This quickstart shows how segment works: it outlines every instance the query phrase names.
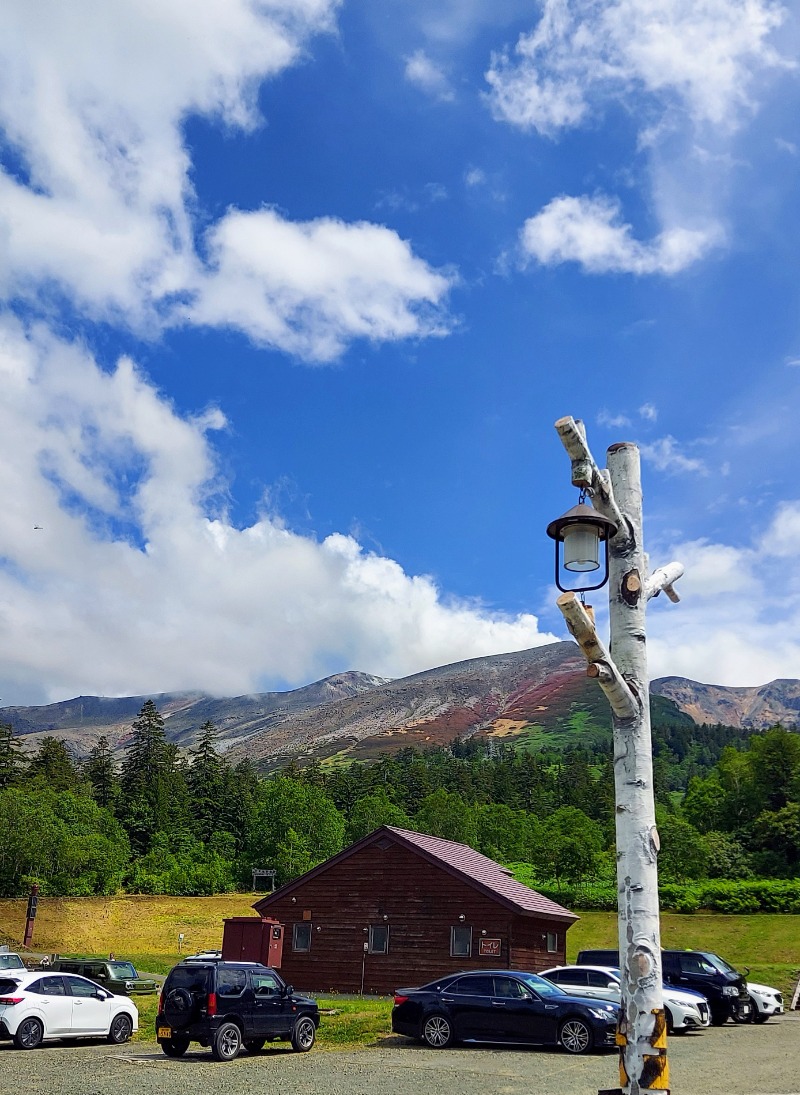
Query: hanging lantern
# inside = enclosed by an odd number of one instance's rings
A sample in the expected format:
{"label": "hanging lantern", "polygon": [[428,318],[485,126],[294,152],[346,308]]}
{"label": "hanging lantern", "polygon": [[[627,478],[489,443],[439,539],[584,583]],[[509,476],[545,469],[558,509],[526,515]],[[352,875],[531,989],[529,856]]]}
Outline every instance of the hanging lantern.
{"label": "hanging lantern", "polygon": [[[555,542],[555,578],[557,587],[563,592],[585,592],[601,588],[608,581],[608,555],[607,540],[617,532],[617,525],[584,502],[582,501],[547,526],[547,533]],[[602,581],[594,585],[565,587],[561,582],[561,567],[572,573],[585,573],[597,571],[601,567],[600,543],[604,544],[603,554],[604,574]],[[563,544],[563,565],[561,558],[561,544]]]}

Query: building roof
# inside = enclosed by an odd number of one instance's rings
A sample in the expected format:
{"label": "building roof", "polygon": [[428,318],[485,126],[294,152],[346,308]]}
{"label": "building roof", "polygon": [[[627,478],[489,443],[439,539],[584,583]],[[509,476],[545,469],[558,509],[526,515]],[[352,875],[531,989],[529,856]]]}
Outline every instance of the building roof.
{"label": "building roof", "polygon": [[514,879],[508,869],[464,844],[391,826],[381,827],[306,873],[255,903],[253,907],[262,914],[275,901],[282,898],[307,881],[363,848],[384,839],[389,839],[410,849],[468,884],[492,897],[521,915],[536,916],[571,923],[579,918],[567,909]]}

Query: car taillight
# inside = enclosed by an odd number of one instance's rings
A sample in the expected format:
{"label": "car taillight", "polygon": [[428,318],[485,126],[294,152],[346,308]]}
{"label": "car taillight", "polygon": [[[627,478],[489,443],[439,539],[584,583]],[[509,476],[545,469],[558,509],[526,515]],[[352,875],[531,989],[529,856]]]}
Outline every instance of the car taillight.
{"label": "car taillight", "polygon": [[207,1016],[215,1016],[217,1012],[217,999],[215,993],[209,993],[207,1007]]}
{"label": "car taillight", "polygon": [[394,998],[394,1005],[398,1006],[404,1003],[409,999],[408,996],[403,995],[395,993]]}
{"label": "car taillight", "polygon": [[159,1014],[163,1014],[164,1002],[164,989],[162,988],[159,995],[158,1012]]}
{"label": "car taillight", "polygon": [[24,1001],[24,997],[0,996],[0,1005],[14,1005]]}

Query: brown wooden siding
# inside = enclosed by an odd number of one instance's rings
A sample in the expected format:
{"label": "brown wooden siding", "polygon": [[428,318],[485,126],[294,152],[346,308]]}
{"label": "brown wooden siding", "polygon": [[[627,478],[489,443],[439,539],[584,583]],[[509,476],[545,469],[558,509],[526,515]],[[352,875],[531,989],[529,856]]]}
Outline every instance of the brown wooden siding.
{"label": "brown wooden siding", "polygon": [[[388,994],[400,987],[421,984],[459,969],[483,967],[541,969],[564,961],[565,924],[520,915],[398,843],[383,849],[372,843],[292,890],[291,895],[259,902],[259,912],[278,919],[286,926],[281,975],[300,990]],[[461,925],[472,928],[472,954],[470,958],[450,956],[451,928]],[[385,925],[389,927],[389,948],[387,954],[364,954],[370,925]],[[309,953],[294,952],[292,945],[293,925],[307,921],[310,914],[312,944]],[[479,939],[500,939],[500,956],[479,956]],[[547,954],[546,931],[558,931],[562,946],[559,954]]]}

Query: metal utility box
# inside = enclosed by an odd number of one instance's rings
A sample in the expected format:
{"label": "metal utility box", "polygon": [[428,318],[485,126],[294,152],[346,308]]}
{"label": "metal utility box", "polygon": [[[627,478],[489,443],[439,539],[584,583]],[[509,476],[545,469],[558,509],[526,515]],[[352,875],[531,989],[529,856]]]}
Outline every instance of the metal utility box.
{"label": "metal utility box", "polygon": [[248,916],[226,918],[224,922],[222,953],[223,959],[233,961],[256,961],[277,969],[281,967],[284,931],[282,923],[274,919]]}

